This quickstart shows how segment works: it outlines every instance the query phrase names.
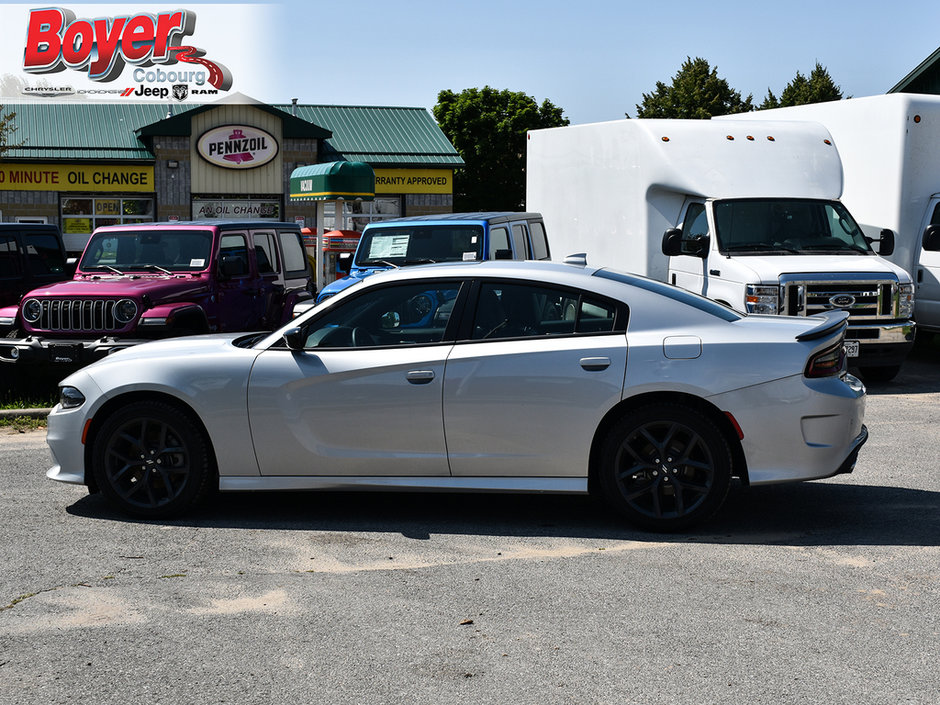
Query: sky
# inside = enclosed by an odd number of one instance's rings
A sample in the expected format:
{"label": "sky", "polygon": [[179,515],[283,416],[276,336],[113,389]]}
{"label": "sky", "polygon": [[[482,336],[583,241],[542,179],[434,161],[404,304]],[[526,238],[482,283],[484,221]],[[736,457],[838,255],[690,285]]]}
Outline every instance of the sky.
{"label": "sky", "polygon": [[[17,74],[27,82],[37,79],[21,72],[29,8],[61,7],[72,10],[79,19],[187,7],[199,16],[191,43],[205,49],[207,57],[227,65],[234,77],[233,89],[265,102],[345,105],[434,106],[439,91],[489,86],[523,92],[540,102],[546,99],[561,108],[573,124],[619,119],[636,113],[636,104],[661,81],[668,84],[687,57],[703,57],[736,90],[760,103],[770,88],[777,96],[798,71],[808,76],[818,60],[847,97],[883,94],[940,46],[940,2],[844,1],[768,3],[719,0],[708,2],[584,0],[580,2],[491,0],[469,2],[348,0],[344,2],[313,0],[245,5],[202,3],[95,5],[44,0],[33,4],[2,4],[0,74]],[[79,73],[69,70],[42,77],[46,81],[78,81]]]}

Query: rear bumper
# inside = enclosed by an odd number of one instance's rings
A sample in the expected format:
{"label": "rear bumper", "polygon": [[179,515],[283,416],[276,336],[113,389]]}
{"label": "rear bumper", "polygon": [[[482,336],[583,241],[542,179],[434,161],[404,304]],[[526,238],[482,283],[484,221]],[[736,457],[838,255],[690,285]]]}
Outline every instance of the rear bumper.
{"label": "rear bumper", "polygon": [[152,341],[147,339],[121,339],[110,337],[104,337],[95,340],[51,339],[32,336],[22,339],[0,339],[0,363],[25,365],[40,364],[86,365],[119,350]]}

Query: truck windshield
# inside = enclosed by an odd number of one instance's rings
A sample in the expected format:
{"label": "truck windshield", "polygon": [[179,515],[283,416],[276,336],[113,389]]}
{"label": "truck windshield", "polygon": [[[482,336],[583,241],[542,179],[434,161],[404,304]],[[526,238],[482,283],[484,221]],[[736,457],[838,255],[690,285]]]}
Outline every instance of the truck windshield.
{"label": "truck windshield", "polygon": [[209,267],[212,238],[211,232],[203,230],[141,230],[139,231],[98,232],[93,235],[86,248],[79,266],[80,271],[103,271],[122,273],[130,271],[167,272],[201,271]]}
{"label": "truck windshield", "polygon": [[741,199],[737,200],[721,200],[713,203],[719,251],[723,253],[752,254],[871,254],[872,250],[857,224],[840,202],[803,199]]}
{"label": "truck windshield", "polygon": [[484,235],[483,227],[479,225],[455,224],[451,225],[430,225],[391,227],[379,227],[365,230],[356,254],[355,264],[360,267],[377,266],[399,266],[449,261],[474,261],[482,259]]}

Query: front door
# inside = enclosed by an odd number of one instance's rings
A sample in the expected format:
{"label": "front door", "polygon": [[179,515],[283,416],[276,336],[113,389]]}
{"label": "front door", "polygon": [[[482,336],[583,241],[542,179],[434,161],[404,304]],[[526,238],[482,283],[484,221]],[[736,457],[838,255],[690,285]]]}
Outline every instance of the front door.
{"label": "front door", "polygon": [[270,349],[259,355],[249,379],[248,402],[252,435],[261,475],[368,476],[445,476],[449,474],[442,418],[442,393],[445,361],[452,347],[445,335],[460,282],[408,283],[372,289],[342,302],[300,326],[304,350]]}
{"label": "front door", "polygon": [[[683,254],[679,256],[671,257],[669,263],[669,282],[686,290],[700,294],[706,294],[706,287],[707,279],[705,275],[707,264],[707,257]],[[682,232],[683,252],[690,251],[687,243],[710,237],[710,231],[705,203],[700,202],[692,202],[686,204],[680,228]]]}
{"label": "front door", "polygon": [[[919,240],[919,259],[913,274],[915,281],[915,303],[916,311],[915,318],[920,322],[935,329],[940,327],[940,251],[928,251],[923,249]],[[934,196],[930,201],[924,222],[920,230],[921,236],[928,225],[940,224],[940,196]]]}

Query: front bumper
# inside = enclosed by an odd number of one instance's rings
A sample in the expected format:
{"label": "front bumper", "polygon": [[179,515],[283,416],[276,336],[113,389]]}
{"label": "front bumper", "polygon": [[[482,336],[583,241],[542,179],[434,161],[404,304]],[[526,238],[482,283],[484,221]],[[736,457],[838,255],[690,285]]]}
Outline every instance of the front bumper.
{"label": "front bumper", "polygon": [[27,365],[32,364],[44,364],[85,365],[100,359],[116,351],[147,342],[152,342],[152,339],[123,339],[107,336],[94,340],[58,339],[29,336],[22,339],[0,339],[0,363]]}
{"label": "front bumper", "polygon": [[900,365],[906,359],[914,345],[916,328],[913,320],[893,323],[864,325],[850,323],[845,335],[846,340],[857,340],[859,344],[859,355],[848,359],[851,367],[875,367]]}

